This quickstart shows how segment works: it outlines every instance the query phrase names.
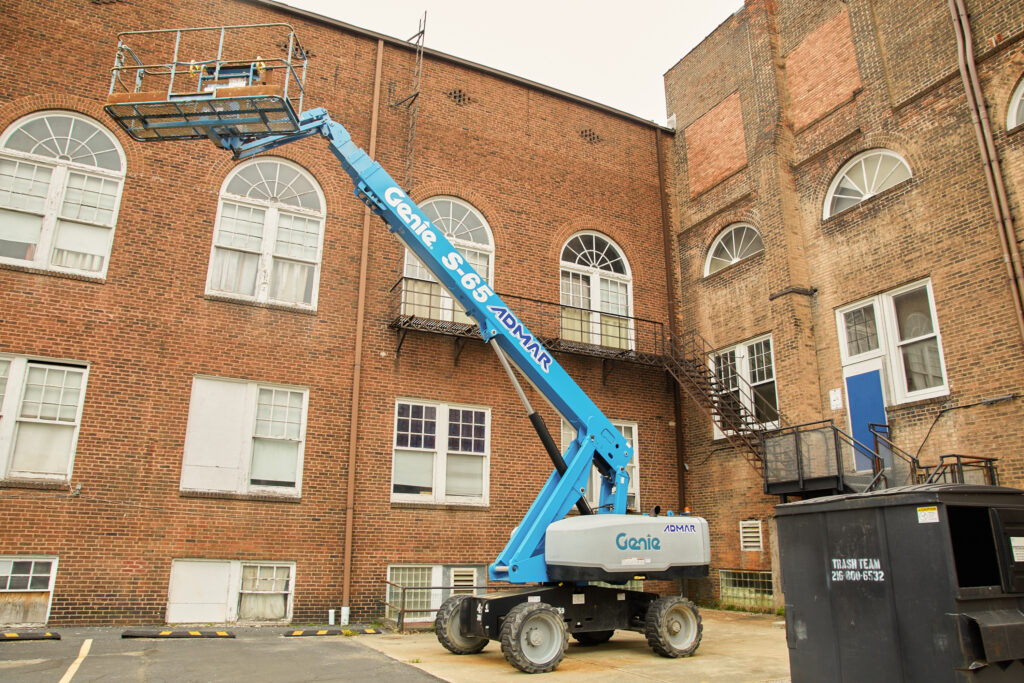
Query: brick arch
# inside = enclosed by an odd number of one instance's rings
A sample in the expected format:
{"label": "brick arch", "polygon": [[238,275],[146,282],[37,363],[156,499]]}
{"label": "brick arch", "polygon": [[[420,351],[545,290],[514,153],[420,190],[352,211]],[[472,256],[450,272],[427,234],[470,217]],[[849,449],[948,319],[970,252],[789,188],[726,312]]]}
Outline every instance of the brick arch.
{"label": "brick arch", "polygon": [[505,251],[507,235],[503,225],[496,220],[499,214],[491,202],[483,195],[456,182],[432,180],[418,185],[408,193],[409,197],[418,203],[439,195],[445,195],[458,198],[472,205],[483,216],[489,227],[494,240],[495,258],[496,262],[501,253]]}
{"label": "brick arch", "polygon": [[[333,156],[313,154],[297,146],[278,148],[267,154],[254,158],[280,158],[292,162],[310,174],[319,185],[325,196],[327,218],[337,217],[338,211],[344,209],[344,205],[338,206],[341,202],[351,202],[353,207],[359,203],[352,194],[352,188],[349,177],[336,161]],[[225,152],[216,157],[214,162],[206,168],[206,172],[196,179],[196,185],[205,189],[213,195],[219,196],[220,189],[227,177],[235,167],[252,159],[235,161],[229,153]]]}
{"label": "brick arch", "polygon": [[143,164],[141,144],[130,138],[106,113],[97,101],[68,94],[52,93],[46,94],[34,95],[16,99],[0,105],[0,131],[4,131],[15,121],[24,116],[44,111],[68,111],[88,116],[106,129],[116,138],[124,153],[126,166],[126,176],[138,171]]}
{"label": "brick arch", "polygon": [[568,222],[555,231],[549,244],[547,260],[557,268],[560,263],[561,251],[566,242],[576,233],[584,231],[592,231],[609,237],[621,250],[630,268],[630,274],[634,284],[637,280],[637,269],[640,262],[638,254],[632,253],[632,243],[617,230],[605,223],[601,223],[598,227],[594,227],[593,221],[582,218],[578,218]]}
{"label": "brick arch", "polygon": [[873,149],[883,148],[897,153],[909,164],[912,174],[911,181],[920,177],[927,167],[918,143],[905,136],[888,132],[874,132],[858,136],[855,140],[830,154],[827,163],[827,171],[813,183],[813,195],[817,206],[816,216],[820,220],[829,186],[841,168],[851,159],[861,153]]}
{"label": "brick arch", "polygon": [[[702,238],[698,268],[699,278],[703,278],[705,264],[710,254],[711,246],[722,232],[730,226],[737,224],[746,224],[754,228],[761,235],[762,243],[766,242],[764,229],[760,222],[760,213],[753,207],[747,207],[723,214],[707,225]],[[767,251],[767,242],[764,247]]]}

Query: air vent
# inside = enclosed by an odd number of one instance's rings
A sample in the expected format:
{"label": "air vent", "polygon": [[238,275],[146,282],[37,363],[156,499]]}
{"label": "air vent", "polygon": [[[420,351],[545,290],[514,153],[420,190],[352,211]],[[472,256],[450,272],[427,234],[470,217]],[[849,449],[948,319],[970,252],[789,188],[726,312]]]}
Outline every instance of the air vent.
{"label": "air vent", "polygon": [[471,100],[470,96],[464,90],[456,88],[447,92],[447,97],[451,100],[458,106],[469,104]]}
{"label": "air vent", "polygon": [[590,144],[596,144],[601,142],[601,137],[592,129],[588,128],[579,131],[580,137]]}
{"label": "air vent", "polygon": [[745,520],[740,522],[740,541],[741,551],[763,551],[762,526],[760,520]]}
{"label": "air vent", "polygon": [[453,568],[451,574],[452,594],[467,594],[472,595],[476,592],[474,587],[476,583],[476,570],[472,568]]}

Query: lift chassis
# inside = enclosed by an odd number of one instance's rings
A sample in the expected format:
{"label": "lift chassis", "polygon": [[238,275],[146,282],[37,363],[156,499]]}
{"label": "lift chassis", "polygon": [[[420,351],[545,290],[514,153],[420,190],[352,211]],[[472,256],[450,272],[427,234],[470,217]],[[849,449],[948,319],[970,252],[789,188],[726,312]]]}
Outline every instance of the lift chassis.
{"label": "lift chassis", "polygon": [[[443,287],[477,323],[482,340],[494,350],[555,468],[489,571],[491,580],[532,586],[484,596],[455,595],[441,605],[435,623],[439,641],[456,655],[478,652],[491,640],[499,640],[507,661],[525,673],[552,671],[563,658],[569,634],[585,645],[607,641],[617,629],[643,632],[656,653],[670,657],[692,655],[701,640],[701,621],[695,606],[685,598],[587,584],[590,580],[622,584],[634,578],[657,579],[707,575],[710,558],[707,522],[698,516],[625,515],[632,449],[619,431],[391,176],[352,141],[349,131],[321,108],[301,112],[306,55],[287,24],[121,33],[106,110],[129,135],[139,141],[209,139],[239,160],[309,137],[322,137],[351,180],[356,194],[419,259]],[[289,30],[284,57],[241,60],[225,43],[235,33],[267,28]],[[519,382],[524,377],[576,431],[577,437],[561,453]],[[142,59],[128,44],[136,38],[171,33],[175,52],[169,63]],[[187,59],[181,51],[186,31],[219,34],[216,54]],[[593,510],[584,495],[593,467],[600,473],[597,510]],[[144,85],[160,78],[160,90]],[[574,506],[580,515],[568,516]]]}

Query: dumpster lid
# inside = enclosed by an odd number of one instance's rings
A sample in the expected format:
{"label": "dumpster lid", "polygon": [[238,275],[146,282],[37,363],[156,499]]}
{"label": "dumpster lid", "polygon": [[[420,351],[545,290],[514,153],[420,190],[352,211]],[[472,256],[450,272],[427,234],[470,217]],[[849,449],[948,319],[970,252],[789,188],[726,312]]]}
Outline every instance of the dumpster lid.
{"label": "dumpster lid", "polygon": [[[775,505],[775,515],[804,514],[823,510],[850,509],[883,507],[912,504],[920,502],[942,502],[946,503],[983,505],[990,504],[1005,504],[1008,496],[1024,496],[1024,490],[1000,486],[942,483],[930,483],[891,488],[864,493],[853,493],[821,497]],[[1024,498],[1019,503],[1024,504]]]}

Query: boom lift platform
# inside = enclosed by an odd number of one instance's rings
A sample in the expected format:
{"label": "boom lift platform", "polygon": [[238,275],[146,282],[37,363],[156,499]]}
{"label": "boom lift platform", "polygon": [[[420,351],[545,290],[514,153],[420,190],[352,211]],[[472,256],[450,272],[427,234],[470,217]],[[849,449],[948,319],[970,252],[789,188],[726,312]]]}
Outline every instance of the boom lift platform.
{"label": "boom lift platform", "polygon": [[[289,25],[274,24],[120,33],[106,111],[131,137],[141,141],[208,139],[240,160],[307,137],[322,136],[352,182],[356,196],[378,215],[477,323],[482,339],[495,351],[555,468],[489,571],[491,580],[524,585],[515,591],[478,596],[454,595],[442,604],[435,622],[438,640],[454,654],[473,654],[483,649],[489,640],[499,640],[507,661],[529,674],[553,670],[563,658],[569,633],[584,645],[605,642],[618,629],[643,632],[654,651],[671,658],[693,654],[700,642],[702,627],[697,607],[684,598],[589,584],[592,580],[621,585],[633,578],[659,579],[707,576],[710,559],[708,525],[697,516],[625,514],[629,477],[626,466],[634,453],[622,435],[526,327],[383,168],[352,142],[349,132],[323,109],[302,110],[307,56]],[[531,406],[517,376],[516,369],[578,432],[563,454],[557,448],[541,416]],[[599,501],[596,511],[586,502],[586,487],[593,467],[601,474]],[[260,42],[260,38],[278,32],[277,42]],[[163,58],[148,59],[149,50],[163,51]],[[574,506],[580,515],[567,516]]]}

